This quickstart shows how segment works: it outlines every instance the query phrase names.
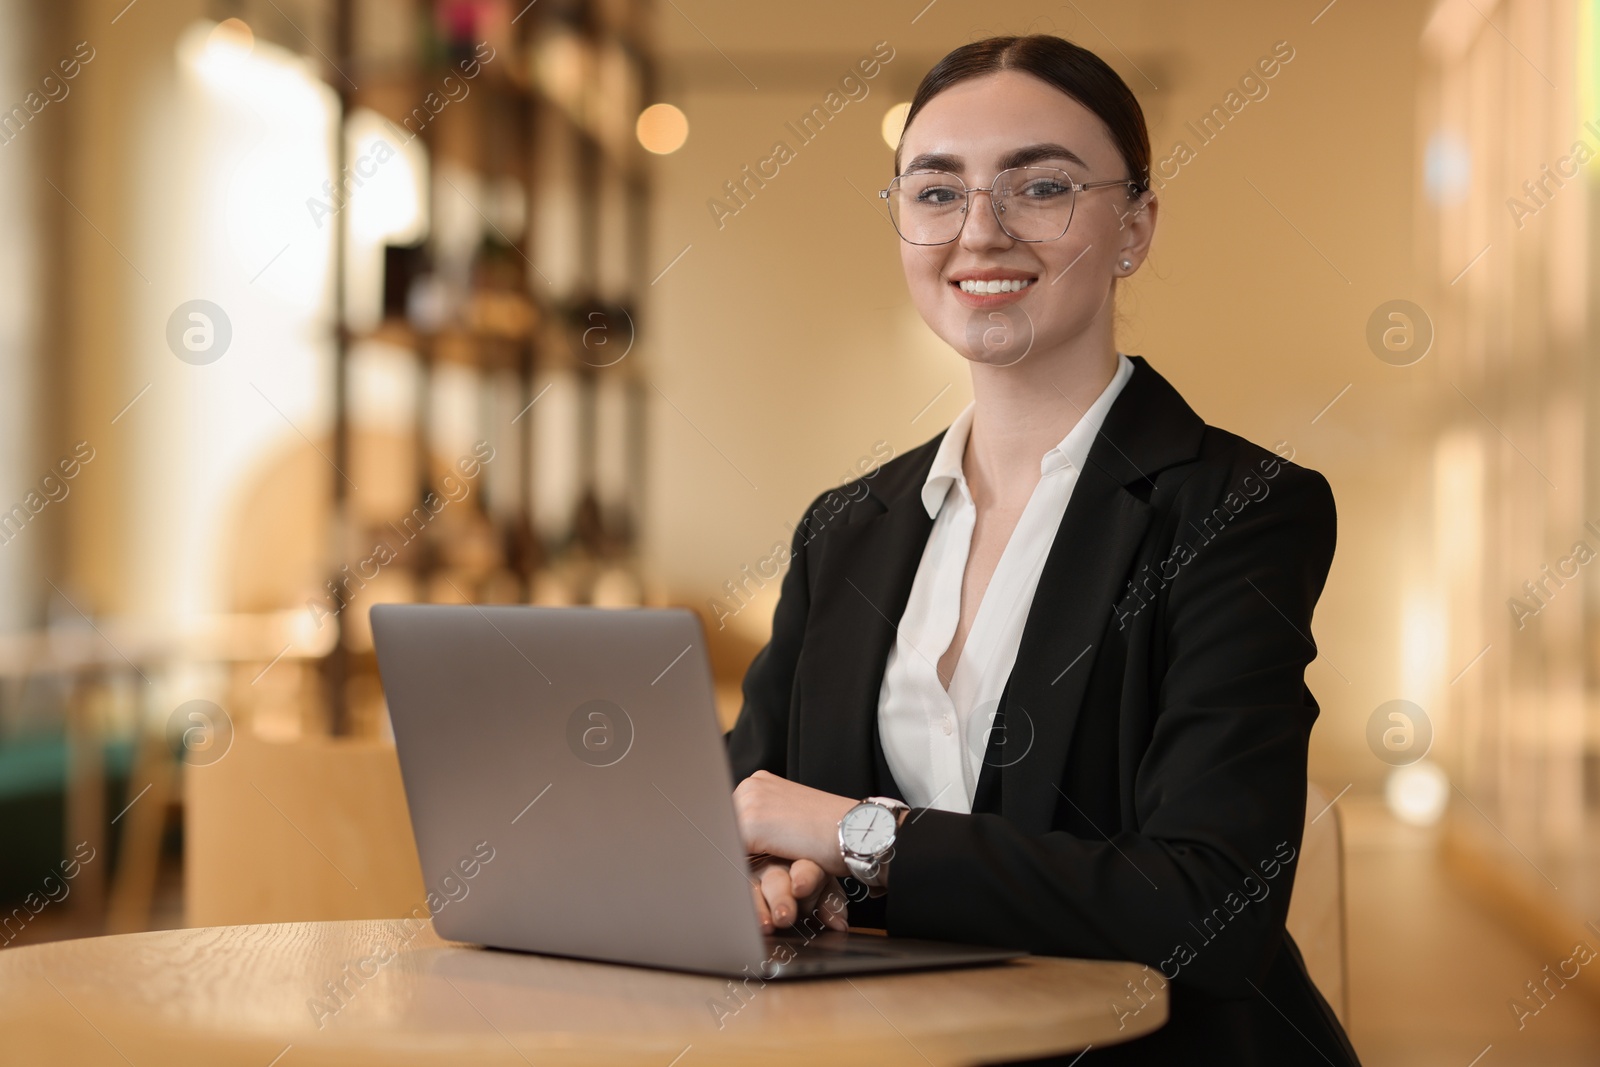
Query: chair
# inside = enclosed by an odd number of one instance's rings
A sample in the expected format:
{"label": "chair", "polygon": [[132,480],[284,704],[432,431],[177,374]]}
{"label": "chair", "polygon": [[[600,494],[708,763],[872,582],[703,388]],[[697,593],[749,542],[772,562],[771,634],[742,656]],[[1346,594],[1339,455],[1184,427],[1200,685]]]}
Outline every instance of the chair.
{"label": "chair", "polygon": [[1287,928],[1300,950],[1310,976],[1342,1024],[1347,1024],[1348,1006],[1344,869],[1340,813],[1327,792],[1314,783],[1308,783],[1306,822],[1287,919]]}
{"label": "chair", "polygon": [[209,765],[185,767],[186,922],[193,926],[378,918],[403,916],[424,903],[425,891],[394,746],[378,739],[307,737],[291,742],[267,741],[241,729],[224,757]]}

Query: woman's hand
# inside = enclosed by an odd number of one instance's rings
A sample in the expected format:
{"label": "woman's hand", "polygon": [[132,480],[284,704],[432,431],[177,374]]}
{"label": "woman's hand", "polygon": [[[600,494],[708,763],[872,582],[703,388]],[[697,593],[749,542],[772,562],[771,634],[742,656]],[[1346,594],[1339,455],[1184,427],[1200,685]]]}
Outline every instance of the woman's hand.
{"label": "woman's hand", "polygon": [[810,859],[790,861],[768,856],[752,866],[752,874],[756,880],[752,887],[762,933],[771,934],[779,927],[793,927],[800,916],[815,918],[828,928],[840,931],[848,931],[846,895],[837,879],[829,876]]}
{"label": "woman's hand", "polygon": [[849,873],[839,849],[838,822],[858,801],[795,783],[764,770],[759,770],[738,784],[733,795],[739,831],[750,853],[765,853],[792,860],[810,860],[825,873],[840,877]]}

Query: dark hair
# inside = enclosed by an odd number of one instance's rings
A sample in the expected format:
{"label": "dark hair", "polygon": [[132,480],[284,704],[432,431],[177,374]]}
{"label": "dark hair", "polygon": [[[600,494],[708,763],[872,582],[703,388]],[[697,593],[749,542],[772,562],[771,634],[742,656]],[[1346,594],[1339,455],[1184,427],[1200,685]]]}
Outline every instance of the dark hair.
{"label": "dark hair", "polygon": [[[1037,77],[1083,105],[1103,121],[1128,168],[1128,177],[1139,183],[1136,189],[1130,187],[1130,198],[1136,198],[1148,189],[1151,152],[1148,132],[1142,108],[1122,78],[1095,53],[1054,35],[1037,34],[1024,36],[996,36],[966,44],[948,53],[927,72],[916,90],[901,131],[908,128],[919,111],[936,95],[962,80],[1013,69]],[[897,145],[894,164],[898,173],[901,153]]]}

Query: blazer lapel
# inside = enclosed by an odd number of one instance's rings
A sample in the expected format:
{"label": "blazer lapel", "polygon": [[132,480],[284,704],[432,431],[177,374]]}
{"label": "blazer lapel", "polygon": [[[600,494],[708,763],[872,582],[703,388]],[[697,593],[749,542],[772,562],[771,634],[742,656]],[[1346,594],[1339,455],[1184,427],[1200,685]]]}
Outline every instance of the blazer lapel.
{"label": "blazer lapel", "polygon": [[815,587],[799,674],[803,695],[797,764],[791,768],[794,779],[839,795],[861,797],[873,793],[878,780],[877,708],[887,660],[933,523],[920,500],[920,490],[943,433],[904,456],[898,469],[885,468],[868,484],[868,501],[857,505],[857,511],[874,504],[885,510],[827,530],[817,541],[824,555],[810,564],[826,579]]}
{"label": "blazer lapel", "polygon": [[1149,526],[1152,508],[1129,493],[1102,470],[1091,466],[1080,472],[1061,525],[1047,557],[1024,628],[1015,663],[1002,699],[1004,734],[999,762],[1001,814],[1028,832],[1041,833],[1050,830],[1059,797],[1057,784],[1116,594],[1126,580],[1135,553]]}
{"label": "blazer lapel", "polygon": [[1043,833],[1051,829],[1060,794],[1057,782],[1064,766],[1102,638],[1155,510],[1147,502],[1156,471],[1196,456],[1204,424],[1169,383],[1140,356],[1132,356],[1135,372],[1112,405],[1090,451],[1044,565],[1024,627],[1015,664],[1002,697],[1003,744],[989,749],[1002,754],[984,771],[999,774],[1001,813],[1027,832]]}

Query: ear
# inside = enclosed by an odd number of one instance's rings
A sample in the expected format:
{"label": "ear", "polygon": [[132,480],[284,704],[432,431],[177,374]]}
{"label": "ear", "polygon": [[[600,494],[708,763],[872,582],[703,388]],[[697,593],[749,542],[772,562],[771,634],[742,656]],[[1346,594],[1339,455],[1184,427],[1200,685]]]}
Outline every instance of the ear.
{"label": "ear", "polygon": [[1155,230],[1159,209],[1159,202],[1153,189],[1147,189],[1136,201],[1127,201],[1119,225],[1121,241],[1115,259],[1127,258],[1133,261],[1136,268],[1147,257]]}

